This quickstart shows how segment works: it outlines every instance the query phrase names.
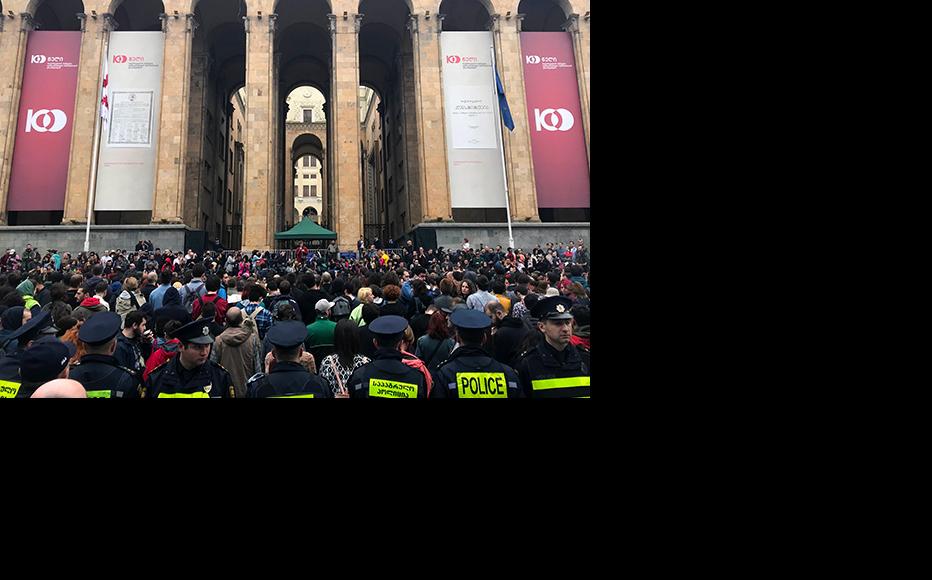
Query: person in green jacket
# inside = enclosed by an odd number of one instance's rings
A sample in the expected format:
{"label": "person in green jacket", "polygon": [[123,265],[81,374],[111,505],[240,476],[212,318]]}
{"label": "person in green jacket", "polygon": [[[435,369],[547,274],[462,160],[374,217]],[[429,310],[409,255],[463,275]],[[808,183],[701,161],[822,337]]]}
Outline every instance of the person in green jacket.
{"label": "person in green jacket", "polygon": [[31,279],[27,278],[17,286],[17,290],[21,295],[25,303],[25,308],[31,310],[33,307],[40,306],[39,302],[34,297],[35,289],[35,285]]}
{"label": "person in green jacket", "polygon": [[334,344],[334,331],[336,323],[329,319],[331,309],[336,304],[325,299],[320,299],[315,306],[317,316],[317,320],[311,324],[307,326],[307,337],[305,341],[306,347],[309,349],[315,346]]}

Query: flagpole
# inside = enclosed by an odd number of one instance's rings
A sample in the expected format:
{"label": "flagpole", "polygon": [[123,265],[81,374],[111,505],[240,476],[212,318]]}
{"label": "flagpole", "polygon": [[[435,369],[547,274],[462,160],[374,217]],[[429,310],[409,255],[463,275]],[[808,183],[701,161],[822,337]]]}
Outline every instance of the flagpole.
{"label": "flagpole", "polygon": [[[508,229],[509,247],[515,249],[510,212],[509,190],[504,153],[504,144],[500,106],[496,107],[499,128],[497,132],[501,145],[500,149],[505,193],[506,210],[506,214]],[[497,71],[494,50],[494,43],[490,47],[492,63],[492,77],[494,91],[496,98],[498,102],[498,82],[496,76]]]}
{"label": "flagpole", "polygon": [[[96,191],[98,167],[98,161],[102,127],[101,103],[98,102],[96,119],[95,124],[95,137],[92,160],[91,177],[88,198],[86,229],[84,244],[84,253],[89,252],[89,242],[92,214]],[[104,57],[101,66],[101,84],[105,77],[108,68],[110,31],[109,26],[105,24],[106,32],[103,48]],[[102,97],[98,96],[98,100]]]}

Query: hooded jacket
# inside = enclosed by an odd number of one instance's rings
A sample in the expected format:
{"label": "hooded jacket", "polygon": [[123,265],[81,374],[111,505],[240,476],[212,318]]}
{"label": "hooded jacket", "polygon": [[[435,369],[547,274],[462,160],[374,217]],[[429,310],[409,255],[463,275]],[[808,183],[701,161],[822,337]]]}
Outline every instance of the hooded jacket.
{"label": "hooded jacket", "polygon": [[97,296],[92,296],[85,298],[74,312],[76,318],[82,318],[82,313],[85,320],[97,312],[108,311],[107,307],[102,304]]}
{"label": "hooded jacket", "polygon": [[123,290],[117,299],[115,312],[120,315],[122,320],[125,322],[126,315],[130,312],[137,310],[137,304],[139,309],[146,303],[146,299],[137,291],[132,292],[132,296],[135,297],[136,304],[133,303],[130,291],[126,290]]}
{"label": "hooded jacket", "polygon": [[240,327],[230,327],[223,331],[215,340],[210,359],[223,367],[230,373],[237,398],[246,396],[246,382],[255,374],[263,371],[262,362],[262,349],[255,323],[251,318],[246,317]]}

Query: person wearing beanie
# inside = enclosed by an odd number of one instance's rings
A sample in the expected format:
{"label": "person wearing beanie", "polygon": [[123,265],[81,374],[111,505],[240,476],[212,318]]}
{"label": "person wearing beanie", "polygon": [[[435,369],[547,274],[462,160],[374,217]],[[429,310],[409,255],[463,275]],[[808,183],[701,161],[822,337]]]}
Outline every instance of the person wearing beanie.
{"label": "person wearing beanie", "polygon": [[0,318],[0,324],[2,324],[2,329],[0,329],[0,353],[5,352],[13,352],[17,350],[18,342],[16,339],[8,340],[9,335],[18,329],[31,318],[31,311],[21,306],[15,306],[5,310]]}

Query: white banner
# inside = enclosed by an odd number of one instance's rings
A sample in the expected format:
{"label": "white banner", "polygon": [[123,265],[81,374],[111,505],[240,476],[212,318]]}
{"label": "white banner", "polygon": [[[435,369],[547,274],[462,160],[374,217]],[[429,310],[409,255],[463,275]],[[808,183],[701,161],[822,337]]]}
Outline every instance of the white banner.
{"label": "white banner", "polygon": [[498,101],[491,61],[492,33],[486,32],[444,32],[440,35],[442,52],[446,140],[451,188],[452,208],[505,208],[504,178],[501,157],[501,131],[497,114]]}
{"label": "white banner", "polygon": [[164,42],[164,34],[160,32],[112,32],[110,36],[109,72],[110,120],[106,133],[102,135],[95,206],[95,210],[114,211],[152,211],[157,164],[156,155],[158,136]]}

